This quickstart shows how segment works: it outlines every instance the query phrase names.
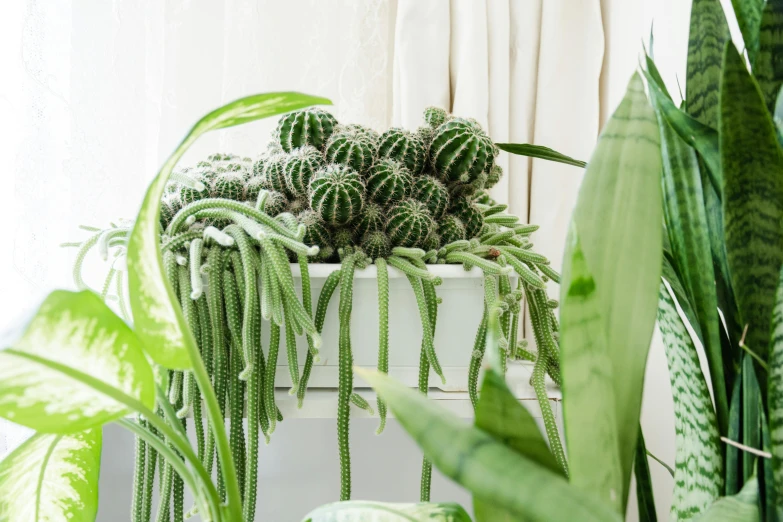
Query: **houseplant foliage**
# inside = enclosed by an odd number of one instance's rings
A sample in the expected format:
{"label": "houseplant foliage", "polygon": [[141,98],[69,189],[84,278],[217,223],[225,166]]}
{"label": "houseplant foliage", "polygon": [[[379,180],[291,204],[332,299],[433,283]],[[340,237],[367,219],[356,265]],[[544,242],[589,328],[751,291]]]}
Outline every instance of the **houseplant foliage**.
{"label": "houseplant foliage", "polygon": [[[71,468],[58,495],[36,494],[35,514],[54,510],[75,519],[92,520],[95,514],[95,470],[78,467],[95,459],[100,449],[99,425],[115,421],[138,435],[132,520],[151,520],[156,482],[160,499],[155,520],[182,520],[197,512],[205,520],[254,519],[259,438],[270,436],[281,417],[274,403],[275,357],[287,356],[295,394],[303,401],[310,369],[316,359],[325,312],[334,291],[340,287],[340,374],[338,428],[341,468],[341,499],[350,498],[350,461],[347,426],[350,405],[371,409],[353,390],[350,324],[353,273],[374,261],[379,271],[379,370],[388,369],[388,264],[406,274],[422,319],[420,390],[426,394],[430,369],[441,375],[433,341],[440,280],[426,269],[428,264],[457,264],[484,271],[486,310],[470,357],[471,400],[478,401],[478,372],[484,353],[489,312],[497,311],[504,357],[536,361],[535,386],[541,397],[553,441],[558,437],[543,383],[546,373],[559,380],[559,365],[554,350],[558,326],[552,309],[558,304],[545,296],[545,282],[559,277],[527,239],[538,227],[523,224],[483,192],[501,177],[493,158],[497,150],[478,124],[431,108],[425,114],[426,125],[414,133],[394,128],[381,135],[355,125],[340,126],[328,112],[311,107],[284,115],[266,152],[253,164],[230,155],[215,154],[191,170],[174,170],[187,148],[204,132],[329,101],[295,93],[274,93],[244,98],[210,113],[197,123],[162,168],[149,189],[135,221],[97,230],[78,247],[74,276],[80,292],[55,292],[46,299],[21,336],[0,354],[4,359],[0,414],[41,432],[0,466],[0,478],[10,484],[19,480],[23,471]],[[438,520],[465,520],[468,516],[458,507],[425,503],[409,507],[375,504],[359,509],[398,515],[427,513]],[[105,260],[112,252],[116,258],[102,289],[88,290],[81,273],[83,259],[94,247]],[[537,304],[535,332],[542,342],[538,358],[516,339],[522,297]],[[307,262],[340,261],[312,310]],[[1,515],[25,512],[20,486],[0,492]],[[302,376],[297,374],[295,335],[306,335],[310,347]],[[300,264],[304,299],[295,294],[289,260]],[[422,470],[422,501],[428,501],[431,466],[425,458]],[[265,354],[260,342],[261,324],[271,329],[271,343]],[[101,301],[114,298],[131,328]],[[195,505],[190,511],[183,504],[185,486],[194,493]],[[225,419],[242,419],[246,402],[247,433],[238,421],[225,430]],[[186,435],[189,423],[196,434],[197,446],[192,449]],[[385,423],[385,404],[379,399],[380,433]],[[562,450],[556,464],[565,473]]]}

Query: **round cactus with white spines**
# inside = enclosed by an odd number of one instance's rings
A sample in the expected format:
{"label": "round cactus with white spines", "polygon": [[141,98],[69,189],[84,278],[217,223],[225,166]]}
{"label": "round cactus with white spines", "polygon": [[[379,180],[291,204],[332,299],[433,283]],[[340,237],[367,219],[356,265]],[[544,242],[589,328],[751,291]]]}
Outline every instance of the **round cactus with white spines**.
{"label": "round cactus with white spines", "polygon": [[334,246],[337,250],[348,248],[354,246],[355,243],[353,230],[347,227],[340,227],[333,230],[331,234]]}
{"label": "round cactus with white spines", "polygon": [[475,237],[480,233],[484,224],[484,216],[480,209],[468,198],[460,198],[453,202],[449,211],[460,219],[465,227],[467,239]]}
{"label": "round cactus with white spines", "polygon": [[421,246],[422,249],[429,252],[429,251],[438,250],[442,244],[442,240],[440,234],[435,230],[432,231],[422,243]]}
{"label": "round cactus with white spines", "polygon": [[276,216],[281,213],[286,211],[289,205],[289,199],[282,193],[277,191],[269,190],[266,196],[262,210],[271,216]]}
{"label": "round cactus with white spines", "polygon": [[284,168],[289,156],[285,154],[277,154],[268,158],[264,165],[263,176],[270,189],[282,193],[288,197],[290,193],[286,179]]}
{"label": "round cactus with white spines", "polygon": [[398,161],[391,159],[379,159],[372,167],[366,182],[368,198],[378,203],[383,206],[389,206],[397,203],[410,196],[413,188],[413,177],[405,166]]}
{"label": "round cactus with white spines", "polygon": [[309,190],[310,207],[317,212],[326,223],[332,226],[343,226],[348,224],[360,214],[364,205],[365,187],[360,175],[350,167],[334,164],[320,169],[310,183]]}
{"label": "round cactus with white spines", "polygon": [[210,193],[211,197],[230,199],[237,201],[242,201],[245,188],[245,183],[241,175],[235,172],[227,172],[222,174],[213,182]]}
{"label": "round cactus with white spines", "polygon": [[293,150],[286,158],[283,167],[285,180],[289,193],[297,197],[307,197],[309,184],[315,173],[319,169],[324,166],[324,159],[319,150],[314,147],[308,145]]}
{"label": "round cactus with white spines", "polygon": [[441,125],[436,129],[430,149],[430,162],[442,181],[447,184],[454,183],[469,183],[473,181],[483,172],[491,168],[494,161],[495,147],[491,140],[476,122],[462,118],[452,118]]}
{"label": "round cactus with white spines", "polygon": [[445,185],[434,177],[429,175],[423,175],[416,178],[413,185],[413,198],[425,204],[432,215],[433,218],[437,220],[445,213],[449,205],[449,194]]}
{"label": "round cactus with white spines", "polygon": [[362,237],[361,244],[361,248],[369,258],[373,259],[386,258],[390,256],[392,247],[390,240],[384,231],[378,230],[374,231],[370,231]]}
{"label": "round cactus with white spines", "polygon": [[258,199],[259,193],[263,190],[269,190],[270,188],[263,176],[253,176],[245,182],[244,187],[243,200],[254,204]]}
{"label": "round cactus with white spines", "polygon": [[411,132],[400,128],[391,128],[382,134],[379,142],[378,151],[379,157],[393,159],[400,162],[415,176],[419,174],[425,166],[427,151],[425,144],[418,136]]}
{"label": "round cactus with white spines", "polygon": [[417,247],[435,230],[435,223],[428,209],[422,202],[409,198],[401,202],[390,209],[387,215],[386,231],[393,246],[410,247]]}
{"label": "round cactus with white spines", "polygon": [[309,200],[305,197],[298,197],[290,200],[287,209],[287,211],[295,215],[297,215],[301,212],[309,208]]}
{"label": "round cactus with white spines", "polygon": [[309,108],[285,114],[279,121],[274,133],[281,148],[286,152],[290,152],[294,149],[309,145],[321,150],[332,133],[334,128],[337,124],[336,118],[329,112],[319,108]]}
{"label": "round cactus with white spines", "polygon": [[425,123],[433,129],[435,129],[447,121],[450,117],[449,113],[444,109],[439,107],[431,106],[424,109],[424,119]]}
{"label": "round cactus with white spines", "polygon": [[340,164],[348,166],[360,173],[364,173],[372,165],[377,153],[377,143],[373,138],[363,131],[357,130],[344,129],[333,133],[327,142],[324,151],[324,155],[327,162]]}
{"label": "round cactus with white spines", "polygon": [[386,218],[383,207],[373,202],[366,202],[361,213],[354,223],[354,236],[357,240],[361,240],[368,232],[384,229]]}
{"label": "round cactus with white spines", "polygon": [[503,174],[503,170],[501,166],[495,163],[490,169],[487,174],[487,178],[484,184],[483,189],[489,189],[495,186],[500,180]]}
{"label": "round cactus with white spines", "polygon": [[467,234],[465,226],[459,217],[452,214],[448,214],[439,222],[438,233],[439,233],[442,245],[445,245],[459,240],[463,240],[467,238]]}

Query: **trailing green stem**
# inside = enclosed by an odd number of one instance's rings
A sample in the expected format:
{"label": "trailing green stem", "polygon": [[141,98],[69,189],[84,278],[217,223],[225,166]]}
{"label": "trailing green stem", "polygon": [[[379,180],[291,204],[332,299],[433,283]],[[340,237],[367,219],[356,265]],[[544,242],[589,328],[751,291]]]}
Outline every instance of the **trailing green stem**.
{"label": "trailing green stem", "polygon": [[[389,291],[388,270],[386,260],[382,258],[379,258],[374,261],[377,269],[377,282],[379,305],[379,342],[378,361],[377,368],[379,372],[388,373],[389,327]],[[379,394],[377,400],[377,405],[380,421],[375,434],[381,434],[385,427],[387,415],[387,406]]]}
{"label": "trailing green stem", "polygon": [[338,437],[341,477],[340,500],[345,501],[349,500],[351,495],[351,472],[349,434],[350,398],[353,388],[353,360],[351,351],[350,322],[352,308],[353,282],[355,263],[354,255],[348,255],[343,261],[340,293],[339,312],[339,351],[338,406],[337,419]]}

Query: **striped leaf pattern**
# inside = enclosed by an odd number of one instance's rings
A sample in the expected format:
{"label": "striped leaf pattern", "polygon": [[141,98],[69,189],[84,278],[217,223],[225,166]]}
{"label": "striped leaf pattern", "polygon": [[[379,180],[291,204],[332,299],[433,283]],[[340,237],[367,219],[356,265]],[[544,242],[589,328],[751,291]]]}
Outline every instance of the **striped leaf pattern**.
{"label": "striped leaf pattern", "polygon": [[754,64],[759,48],[759,32],[765,0],[731,0],[732,4],[751,64]]}
{"label": "striped leaf pattern", "polygon": [[762,91],[769,113],[774,113],[778,94],[783,80],[783,0],[768,0],[762,14],[759,38],[759,52],[753,67],[753,72]]}
{"label": "striped leaf pattern", "polygon": [[719,91],[722,57],[726,42],[730,40],[729,30],[720,0],[694,0],[692,4],[688,47],[686,92],[687,112],[700,122],[713,128],[717,128],[718,120]]}
{"label": "striped leaf pattern", "polygon": [[675,485],[671,511],[671,520],[687,520],[706,510],[721,493],[723,486],[723,466],[717,422],[709,391],[701,369],[696,349],[666,287],[662,282],[659,295],[658,321],[665,345],[674,402],[676,444]]}
{"label": "striped leaf pattern", "polygon": [[774,478],[777,484],[783,484],[783,271],[781,271],[777,293],[776,304],[773,312],[772,325],[772,335],[768,365],[769,370],[768,385],[769,434],[771,441],[771,448]]}
{"label": "striped leaf pattern", "polygon": [[783,257],[783,158],[773,124],[758,86],[747,70],[744,62],[734,46],[729,44],[725,52],[721,93],[720,145],[724,179],[723,211],[726,245],[731,278],[743,324],[748,324],[747,345],[765,360],[770,336],[770,323]]}

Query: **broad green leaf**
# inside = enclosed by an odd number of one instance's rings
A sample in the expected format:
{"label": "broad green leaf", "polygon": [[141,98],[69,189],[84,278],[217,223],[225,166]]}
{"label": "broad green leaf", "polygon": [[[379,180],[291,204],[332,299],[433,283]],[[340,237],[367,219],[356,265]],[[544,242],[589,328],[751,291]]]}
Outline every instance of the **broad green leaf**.
{"label": "broad green leaf", "polygon": [[654,106],[683,140],[697,151],[707,166],[711,182],[718,192],[722,189],[722,183],[718,135],[715,129],[703,124],[677,107],[665,92],[665,87],[655,79],[660,77],[652,59],[646,58],[647,69],[642,70],[648,84],[651,100]]}
{"label": "broad green leaf", "polygon": [[783,270],[781,270],[772,322],[772,335],[768,365],[768,398],[770,449],[772,456],[772,465],[775,484],[783,484]]}
{"label": "broad green leaf", "polygon": [[556,473],[562,475],[563,471],[556,461],[530,412],[523,406],[519,402],[510,391],[502,377],[492,370],[486,370],[482,384],[480,396],[477,408],[475,423],[476,427],[487,433],[499,442],[523,456]]}
{"label": "broad green leaf", "polygon": [[658,117],[661,136],[661,151],[663,164],[662,183],[665,221],[673,259],[689,297],[689,302],[696,314],[702,340],[709,364],[711,380],[719,419],[720,432],[726,433],[728,418],[728,402],[725,382],[717,298],[715,287],[715,278],[709,239],[709,231],[698,160],[695,151],[680,139],[663,117]]}
{"label": "broad green leaf", "polygon": [[572,158],[547,147],[529,144],[501,143],[496,143],[497,147],[505,151],[513,154],[543,159],[579,167],[585,167],[587,164],[583,161]]}
{"label": "broad green leaf", "polygon": [[767,0],[762,14],[759,37],[759,52],[753,66],[753,73],[758,82],[764,97],[769,113],[774,114],[778,94],[783,83],[783,0]]}
{"label": "broad green leaf", "polygon": [[722,497],[717,501],[702,515],[695,520],[698,522],[756,522],[760,520],[758,505],[758,484],[756,478],[752,477],[743,487],[739,493],[733,496]]}
{"label": "broad green leaf", "polygon": [[763,8],[766,0],[732,0],[732,4],[749,58],[751,64],[755,64],[756,56],[759,49],[759,33],[761,22]]}
{"label": "broad green leaf", "polygon": [[639,434],[639,438],[636,449],[634,469],[634,473],[636,480],[636,486],[638,510],[639,522],[657,522],[657,515],[655,509],[654,497],[648,459],[648,454],[642,432],[640,427]]}
{"label": "broad green leaf", "polygon": [[[568,452],[571,483],[611,505],[618,513],[622,512],[623,471],[620,454],[616,390],[614,386],[615,371],[609,346],[606,341],[606,324],[594,279],[587,266],[576,229],[573,223],[567,242],[567,251],[570,257],[566,258],[561,287],[561,369],[563,376],[564,435]],[[596,400],[601,408],[595,408]]]}
{"label": "broad green leaf", "polygon": [[664,283],[661,283],[658,313],[658,323],[663,338],[668,365],[674,403],[676,455],[674,480],[675,484],[671,509],[671,520],[685,520],[705,511],[720,495],[723,489],[723,463],[717,421],[707,384],[701,369],[697,351],[688,332]]}
{"label": "broad green leaf", "polygon": [[[534,419],[527,409],[513,396],[502,377],[491,368],[485,372],[476,413],[475,425],[497,441],[527,458],[554,472],[562,475],[563,471],[552,454]],[[477,522],[493,522],[514,521],[515,517],[504,509],[492,504],[483,502],[475,497],[473,503]]]}
{"label": "broad green leaf", "polygon": [[720,0],[693,0],[691,10],[687,64],[686,90],[687,112],[698,121],[714,129],[718,127],[719,88],[721,75],[721,67],[723,52],[726,42],[731,40],[727,22],[721,5]]}
{"label": "broad green leaf", "polygon": [[[565,299],[573,284],[585,274],[592,277],[595,308],[590,314],[597,314],[602,324],[607,356],[612,366],[610,377],[614,392],[616,427],[623,489],[619,497],[624,507],[637,442],[643,378],[657,307],[657,293],[661,272],[662,232],[661,162],[659,135],[655,115],[646,98],[641,78],[635,73],[630,82],[625,97],[606,125],[587,168],[572,219],[578,241],[569,241],[564,259],[565,272],[569,273],[576,246],[582,249],[585,266],[573,280],[565,277],[560,289]],[[582,436],[576,443],[567,445],[572,460],[575,452],[590,452],[603,441]],[[561,311],[562,323],[569,322],[570,307],[566,306]],[[590,477],[578,478],[572,473],[572,480],[589,481]],[[576,379],[575,370],[563,380]],[[590,342],[600,342],[596,332]],[[592,473],[602,475],[603,471],[595,468]],[[601,363],[590,363],[589,368],[596,368]],[[563,345],[563,351],[572,349]]]}
{"label": "broad green leaf", "polygon": [[391,503],[364,501],[347,501],[327,504],[312,511],[304,517],[303,522],[417,522],[421,521],[442,522],[471,522],[470,517],[462,507],[454,503],[425,503],[413,504]]}
{"label": "broad green leaf", "polygon": [[776,137],[775,129],[758,86],[747,70],[744,62],[732,44],[728,44],[725,51],[721,92],[720,145],[724,179],[723,202],[725,238],[730,273],[742,323],[748,326],[746,344],[763,359],[767,360],[771,318],[783,255],[783,156]]}
{"label": "broad green leaf", "polygon": [[54,291],[45,299],[20,338],[10,347],[0,352],[0,416],[45,433],[74,433],[113,421],[129,413],[134,402],[152,409],[155,398],[153,373],[143,353],[139,339],[125,322],[115,315],[97,295],[89,291],[76,292]]}
{"label": "broad green leaf", "polygon": [[153,360],[167,368],[176,369],[189,369],[191,365],[189,353],[195,353],[195,342],[188,328],[177,300],[164,274],[160,249],[159,224],[159,207],[168,177],[186,150],[206,131],[229,127],[317,104],[330,104],[330,100],[293,92],[278,92],[251,96],[242,98],[217,109],[199,120],[164,164],[148,189],[135,223],[128,245],[128,274],[131,305],[135,329]]}
{"label": "broad green leaf", "polygon": [[0,522],[52,522],[59,521],[80,522],[91,522],[95,520],[98,508],[98,484],[101,455],[101,428],[94,429],[69,435],[35,434],[0,462]]}
{"label": "broad green leaf", "polygon": [[425,454],[441,472],[463,486],[484,502],[501,506],[520,519],[534,521],[572,520],[604,522],[622,520],[619,515],[593,496],[572,488],[565,479],[499,443],[488,434],[466,423],[420,393],[380,373],[357,368],[355,372],[367,381],[387,403],[400,423],[419,445]]}

